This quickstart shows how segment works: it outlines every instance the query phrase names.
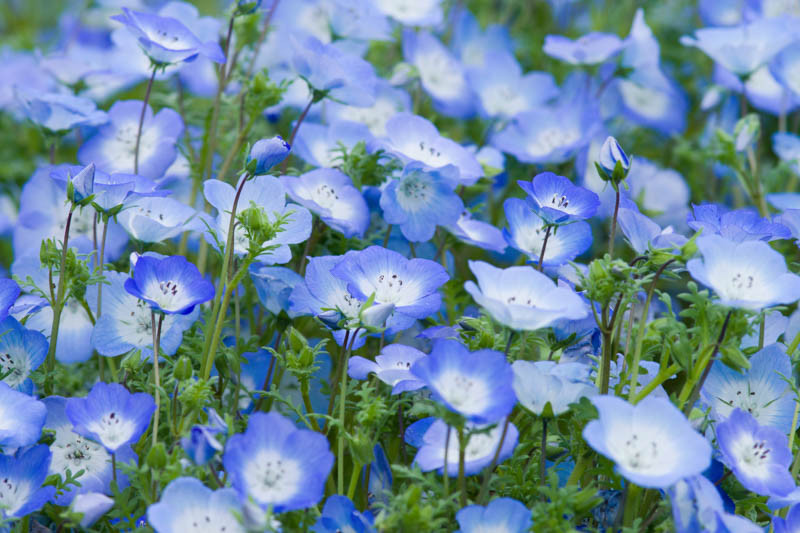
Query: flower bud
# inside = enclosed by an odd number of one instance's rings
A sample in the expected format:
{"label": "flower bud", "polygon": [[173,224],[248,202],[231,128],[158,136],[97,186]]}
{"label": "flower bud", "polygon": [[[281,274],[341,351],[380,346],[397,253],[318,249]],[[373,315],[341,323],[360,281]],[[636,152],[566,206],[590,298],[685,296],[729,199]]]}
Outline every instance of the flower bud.
{"label": "flower bud", "polygon": [[178,381],[183,381],[192,377],[193,371],[191,361],[189,357],[184,355],[179,358],[174,367],[173,375]]}
{"label": "flower bud", "polygon": [[247,170],[252,175],[261,175],[266,173],[275,165],[279,163],[286,158],[290,151],[290,145],[279,135],[269,139],[262,139],[258,141],[252,146],[247,161]]}
{"label": "flower bud", "polygon": [[95,177],[95,164],[91,163],[85,167],[74,177],[70,176],[67,185],[67,192],[68,200],[74,203],[81,203],[91,197],[93,192]]}
{"label": "flower bud", "polygon": [[383,304],[377,304],[361,310],[361,321],[362,325],[371,328],[384,328],[387,319],[391,316],[395,309],[395,303],[385,303]]}
{"label": "flower bud", "polygon": [[614,137],[609,136],[601,147],[597,163],[598,170],[600,174],[604,179],[609,180],[616,184],[620,183],[625,177],[630,167],[630,160]]}
{"label": "flower bud", "polygon": [[151,448],[146,457],[146,462],[149,467],[155,470],[161,470],[167,465],[167,455],[165,446],[162,442],[158,442],[155,446]]}

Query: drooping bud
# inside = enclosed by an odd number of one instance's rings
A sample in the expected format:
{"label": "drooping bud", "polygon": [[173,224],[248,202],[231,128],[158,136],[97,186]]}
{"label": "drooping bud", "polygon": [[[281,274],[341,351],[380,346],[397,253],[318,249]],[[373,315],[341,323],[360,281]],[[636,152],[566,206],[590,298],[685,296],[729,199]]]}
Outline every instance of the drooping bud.
{"label": "drooping bud", "polygon": [[258,141],[252,146],[247,161],[247,170],[252,176],[266,174],[271,168],[285,159],[290,151],[290,145],[279,135],[269,139],[262,139]]}

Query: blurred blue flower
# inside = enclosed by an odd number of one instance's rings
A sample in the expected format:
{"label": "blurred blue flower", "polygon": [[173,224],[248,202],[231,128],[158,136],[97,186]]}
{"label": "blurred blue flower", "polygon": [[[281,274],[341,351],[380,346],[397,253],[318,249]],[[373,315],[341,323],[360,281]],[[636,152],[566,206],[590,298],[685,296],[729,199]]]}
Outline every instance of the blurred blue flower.
{"label": "blurred blue flower", "polygon": [[638,254],[647,254],[650,248],[657,249],[678,249],[687,242],[687,238],[675,232],[671,226],[662,229],[658,224],[636,210],[629,208],[620,208],[618,214],[618,224],[632,249]]}
{"label": "blurred blue flower", "polygon": [[196,478],[190,477],[178,477],[170,482],[163,491],[159,501],[149,506],[147,510],[147,522],[158,533],[178,533],[201,528],[211,531],[224,531],[228,533],[242,533],[246,531],[236,516],[243,513],[235,491],[229,487],[213,491]]}
{"label": "blurred blue flower", "polygon": [[39,331],[28,329],[9,316],[0,322],[0,370],[5,376],[2,381],[16,390],[30,394],[33,390],[33,384],[29,375],[44,362],[49,346],[47,338]]}
{"label": "blurred blue flower", "polygon": [[372,524],[372,518],[370,514],[358,511],[351,500],[345,496],[337,495],[332,495],[327,499],[320,516],[316,523],[312,526],[311,531],[318,533],[340,533],[346,531],[349,533],[373,533],[376,531]]}
{"label": "blurred blue flower", "polygon": [[520,502],[510,498],[505,497],[492,500],[487,506],[471,505],[462,508],[456,514],[456,519],[460,527],[459,533],[479,533],[487,531],[495,531],[509,533],[524,533],[530,530],[533,523],[530,510]]}
{"label": "blurred blue flower", "polygon": [[762,218],[755,209],[745,208],[728,211],[723,207],[717,204],[706,204],[696,205],[692,204],[692,211],[687,217],[687,225],[696,231],[703,230],[702,236],[719,235],[731,241],[740,242],[750,240],[760,240],[767,241],[790,238],[790,230],[786,227],[767,218]]}
{"label": "blurred blue flower", "polygon": [[42,92],[28,89],[24,91],[17,91],[17,97],[21,103],[21,108],[27,118],[43,128],[52,132],[64,132],[80,126],[98,126],[107,122],[108,118],[106,112],[98,109],[94,101],[64,92]]}
{"label": "blurred blue flower", "polygon": [[619,52],[623,47],[623,41],[617,36],[613,34],[597,32],[591,32],[574,41],[566,37],[558,35],[547,35],[544,41],[543,52],[548,55],[574,65],[594,65],[604,62]]}
{"label": "blurred blue flower", "polygon": [[352,356],[348,361],[348,374],[352,379],[366,380],[372,372],[382,382],[392,387],[392,394],[398,394],[403,392],[417,390],[425,386],[425,383],[412,373],[411,369],[418,360],[425,358],[426,354],[412,347],[401,344],[391,344],[382,348],[381,353],[375,357],[375,362],[360,356]]}
{"label": "blurred blue flower", "polygon": [[247,165],[249,170],[254,160],[252,175],[260,175],[265,174],[273,167],[285,159],[288,155],[290,151],[290,146],[280,135],[274,136],[276,137],[260,139],[253,144],[247,158]]}
{"label": "blurred blue flower", "polygon": [[5,422],[0,429],[0,444],[4,449],[11,450],[36,443],[40,437],[47,413],[45,405],[34,397],[14,389],[5,382],[0,382],[0,404]]}
{"label": "blurred blue flower", "polygon": [[717,488],[709,479],[701,475],[696,475],[680,480],[667,490],[671,503],[676,533],[694,533],[698,531],[706,531],[720,533],[726,532],[747,533],[762,533],[763,529],[745,518],[725,511],[723,501]]}
{"label": "blurred blue flower", "polygon": [[[552,413],[553,417],[567,412],[570,404],[576,403],[583,397],[590,397],[597,394],[597,389],[590,381],[591,366],[580,363],[562,363],[558,364],[552,361],[532,361],[517,360],[512,365],[514,375],[513,384],[519,403],[540,417],[545,413]],[[549,404],[550,410],[545,410]]]}

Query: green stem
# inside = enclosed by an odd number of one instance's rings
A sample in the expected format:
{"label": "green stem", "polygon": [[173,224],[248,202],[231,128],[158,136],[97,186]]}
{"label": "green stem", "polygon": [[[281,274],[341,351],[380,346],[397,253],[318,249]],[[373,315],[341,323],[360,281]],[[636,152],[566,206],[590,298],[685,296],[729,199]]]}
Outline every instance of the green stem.
{"label": "green stem", "polygon": [[[287,142],[290,146],[294,144],[295,137],[302,123],[306,117],[311,107],[314,103],[314,98],[312,97],[306,106],[297,120],[291,132]],[[280,168],[280,173],[285,174],[288,167],[288,164],[291,157],[291,152],[283,161]]]}
{"label": "green stem", "polygon": [[139,119],[137,132],[134,151],[134,164],[133,173],[138,175],[139,159],[139,153],[141,136],[144,118],[145,117],[152,88],[158,67],[153,65],[152,73],[147,85],[145,94]]}
{"label": "green stem", "polygon": [[540,487],[544,487],[545,483],[546,475],[546,456],[547,434],[547,418],[542,418],[542,433],[540,449]]}
{"label": "green stem", "polygon": [[687,417],[691,411],[694,404],[697,400],[699,398],[700,392],[709,373],[719,349],[724,340],[726,332],[733,310],[729,310],[724,321],[718,338],[715,344],[708,360],[705,364],[703,372],[699,380],[694,385],[692,392],[684,406],[684,413]]}
{"label": "green stem", "polygon": [[76,204],[72,204],[68,213],[62,247],[62,253],[60,265],[58,286],[55,301],[52,302],[53,312],[53,320],[50,337],[50,342],[48,352],[46,359],[46,366],[47,374],[45,384],[45,395],[52,395],[54,387],[54,380],[55,358],[61,316],[64,305],[64,299],[66,288],[66,259],[68,251],[68,244],[70,228],[73,214]]}
{"label": "green stem", "polygon": [[354,462],[353,469],[350,480],[347,493],[347,497],[351,500],[353,500],[357,486],[360,476],[362,467],[356,462]]}
{"label": "green stem", "polygon": [[339,418],[340,425],[338,430],[337,445],[337,494],[344,494],[343,490],[344,486],[344,451],[346,406],[347,388],[347,363],[351,351],[359,330],[358,327],[352,335],[349,345],[345,353],[344,359],[342,362],[341,382],[339,394],[340,409]]}
{"label": "green stem", "polygon": [[550,234],[553,226],[549,224],[546,226],[546,230],[541,249],[539,257],[538,265],[537,265],[539,272],[543,272],[543,264],[545,253],[546,248]]}
{"label": "green stem", "polygon": [[501,437],[491,463],[485,473],[484,477],[477,501],[487,503],[483,500],[488,497],[488,491],[490,480],[499,459],[499,456],[502,450],[511,419],[510,413],[505,419]]}
{"label": "green stem", "polygon": [[467,500],[465,474],[465,453],[467,442],[466,444],[463,427],[459,427],[458,430],[459,452],[459,460],[458,481],[460,502],[461,508],[467,505]]}
{"label": "green stem", "polygon": [[303,403],[307,414],[307,418],[308,418],[313,430],[317,432],[321,431],[314,415],[314,411],[310,400],[309,389],[307,382],[305,385],[301,385],[301,391]]}
{"label": "green stem", "polygon": [[153,367],[155,387],[155,401],[156,407],[153,416],[152,441],[151,447],[155,447],[158,440],[158,432],[160,408],[160,386],[159,353],[159,346],[162,326],[164,315],[160,312],[157,324],[156,321],[156,312],[151,309],[151,325],[153,337]]}
{"label": "green stem", "polygon": [[614,246],[616,231],[617,221],[620,201],[620,197],[619,184],[615,188],[616,197],[615,198],[615,205],[610,227],[609,246],[609,254],[613,259],[614,253]]}
{"label": "green stem", "polygon": [[[443,485],[444,499],[448,499],[449,495],[449,485],[448,462],[448,458],[449,446],[451,435],[451,427],[447,424],[447,432],[445,442],[444,456],[443,475]],[[403,444],[401,441],[401,447]]]}
{"label": "green stem", "polygon": [[636,517],[642,493],[642,488],[637,485],[631,484],[627,484],[627,492],[625,500],[624,519],[624,525],[628,527],[632,526],[633,522]]}
{"label": "green stem", "polygon": [[[107,218],[104,223],[100,247],[100,253],[98,259],[98,269],[100,274],[102,275],[104,266],[104,255],[107,233],[109,222]],[[101,315],[102,307],[102,292],[103,284],[102,282],[98,284],[97,307],[97,311],[96,318],[99,319]]]}

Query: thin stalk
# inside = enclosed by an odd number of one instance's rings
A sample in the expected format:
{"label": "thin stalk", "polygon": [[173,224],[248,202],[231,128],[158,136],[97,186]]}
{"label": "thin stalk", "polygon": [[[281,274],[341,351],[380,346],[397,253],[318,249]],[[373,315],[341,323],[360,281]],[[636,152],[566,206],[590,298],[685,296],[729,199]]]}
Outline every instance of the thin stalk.
{"label": "thin stalk", "polygon": [[309,390],[307,383],[305,386],[301,386],[301,393],[303,402],[306,412],[308,416],[307,417],[311,425],[313,430],[317,432],[321,432],[320,428],[315,417],[313,416],[314,412],[310,399]]}
{"label": "thin stalk", "polygon": [[350,334],[350,330],[346,330],[344,340],[341,348],[339,357],[331,386],[331,393],[328,407],[326,411],[327,416],[331,416],[333,411],[334,399],[337,392],[337,387],[340,380],[341,379],[340,374],[344,365],[343,361],[345,360],[347,347],[348,345]]}
{"label": "thin stalk", "polygon": [[[104,264],[104,254],[109,221],[105,220],[102,233],[100,247],[100,252],[98,258],[98,265],[100,274],[102,275]],[[103,283],[98,283],[97,308],[97,318],[100,318],[102,310],[102,293]]]}
{"label": "thin stalk", "polygon": [[342,363],[343,370],[341,378],[341,382],[339,394],[340,409],[339,418],[340,426],[338,432],[337,443],[337,494],[344,494],[343,490],[344,486],[344,444],[347,386],[347,373],[346,368],[348,359],[357,335],[359,327],[354,332]]}
{"label": "thin stalk", "polygon": [[115,483],[117,482],[117,475],[116,460],[115,453],[111,452],[112,466],[112,478]]}
{"label": "thin stalk", "polygon": [[390,238],[391,233],[392,229],[392,225],[388,224],[387,226],[385,235],[383,240],[382,245],[385,248],[387,245]]}
{"label": "thin stalk", "polygon": [[627,484],[627,491],[625,499],[624,520],[624,526],[632,526],[633,522],[636,517],[642,494],[642,488],[634,484]]}
{"label": "thin stalk", "polygon": [[[314,103],[314,98],[311,98],[299,117],[296,122],[293,128],[287,141],[291,147],[294,143],[295,138],[300,126],[306,117],[311,107]],[[288,164],[291,157],[290,153],[283,161],[281,165],[280,172],[281,174],[285,174],[288,167]]]}
{"label": "thin stalk", "polygon": [[540,462],[539,466],[540,480],[540,487],[544,487],[545,483],[546,473],[546,456],[547,434],[547,418],[542,418],[542,434],[540,448]]}
{"label": "thin stalk", "polygon": [[158,67],[153,64],[153,70],[148,82],[139,119],[135,144],[134,153],[134,166],[133,173],[138,175],[139,161],[139,151],[144,118],[145,117],[152,88]]}
{"label": "thin stalk", "polygon": [[55,299],[52,303],[53,309],[53,320],[50,337],[50,343],[46,361],[47,374],[45,384],[45,394],[50,396],[53,392],[54,382],[55,357],[61,316],[63,310],[66,287],[66,258],[68,250],[68,245],[69,235],[73,213],[76,205],[72,203],[67,217],[62,247],[62,254],[59,273],[59,278],[57,291]]}
{"label": "thin stalk", "polygon": [[700,392],[709,373],[712,365],[720,347],[724,340],[726,332],[733,310],[729,310],[726,316],[718,338],[715,344],[711,355],[706,363],[702,374],[698,382],[696,383],[688,400],[684,407],[684,414],[688,417],[694,404],[697,400],[700,394]]}
{"label": "thin stalk", "polygon": [[491,463],[486,471],[479,494],[477,502],[489,503],[484,501],[488,496],[489,481],[497,464],[507,433],[511,420],[510,413],[505,419],[501,437]]}
{"label": "thin stalk", "polygon": [[760,350],[764,347],[765,339],[765,332],[766,314],[762,313],[761,318],[760,326],[759,327],[759,331],[758,350]]}
{"label": "thin stalk", "polygon": [[347,493],[347,497],[351,500],[353,500],[357,486],[360,476],[362,467],[355,461],[353,467]]}
{"label": "thin stalk", "polygon": [[152,440],[151,447],[155,447],[158,440],[158,431],[160,407],[160,382],[159,359],[159,346],[162,326],[164,315],[160,312],[157,324],[156,321],[156,312],[151,309],[151,326],[153,337],[153,367],[155,387],[155,402],[156,406],[153,417]]}
{"label": "thin stalk", "polygon": [[302,254],[299,259],[299,263],[298,272],[300,276],[304,276],[305,272],[306,264],[309,255],[313,248],[319,240],[321,234],[324,229],[324,225],[318,217],[312,226],[312,231],[310,236],[307,240]]}
{"label": "thin stalk", "polygon": [[[444,458],[443,473],[443,485],[444,497],[446,500],[449,496],[449,485],[448,462],[448,458],[449,446],[451,435],[451,428],[448,424],[447,428],[447,432],[445,442]],[[401,447],[403,444],[401,440]],[[486,480],[483,482],[486,483]]]}
{"label": "thin stalk", "polygon": [[543,270],[543,264],[547,243],[552,230],[552,226],[548,224],[546,227],[546,230],[542,245],[541,252],[540,251],[539,261],[537,266],[539,271],[542,272]]}
{"label": "thin stalk", "polygon": [[463,508],[467,503],[465,472],[465,455],[466,445],[463,427],[458,428],[459,456],[459,461],[458,480],[460,504]]}
{"label": "thin stalk", "polygon": [[609,254],[613,259],[614,253],[614,246],[616,231],[617,222],[620,200],[620,196],[619,185],[615,189],[615,205],[610,227],[609,246]]}
{"label": "thin stalk", "polygon": [[[656,273],[649,287],[645,303],[643,307],[636,338],[634,357],[632,367],[633,365],[630,383],[629,397],[629,401],[633,400],[638,384],[639,366],[643,344],[644,334],[646,328],[647,316],[656,285],[661,275],[668,266],[676,260],[672,259],[662,264]],[[630,311],[633,312],[633,306]]]}

